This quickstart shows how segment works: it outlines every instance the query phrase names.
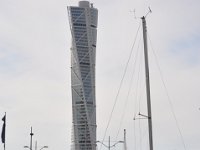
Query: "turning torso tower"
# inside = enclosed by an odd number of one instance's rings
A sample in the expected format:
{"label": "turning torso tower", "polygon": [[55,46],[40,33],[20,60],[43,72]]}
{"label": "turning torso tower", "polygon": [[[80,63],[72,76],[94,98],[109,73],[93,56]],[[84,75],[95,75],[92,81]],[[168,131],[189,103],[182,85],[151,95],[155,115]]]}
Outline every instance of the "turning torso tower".
{"label": "turning torso tower", "polygon": [[70,23],[70,27],[72,36],[71,57],[71,78],[72,100],[73,121],[72,140],[72,150],[96,150],[96,111],[95,88],[95,74],[96,48],[97,26],[98,10],[91,4],[87,1],[80,1],[78,6],[72,6],[68,7],[68,11]]}

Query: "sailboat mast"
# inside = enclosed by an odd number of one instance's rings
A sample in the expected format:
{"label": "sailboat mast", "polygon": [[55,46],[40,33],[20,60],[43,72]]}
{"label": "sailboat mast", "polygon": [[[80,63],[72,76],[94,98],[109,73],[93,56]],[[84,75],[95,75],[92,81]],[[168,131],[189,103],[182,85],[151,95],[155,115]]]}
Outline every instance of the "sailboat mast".
{"label": "sailboat mast", "polygon": [[145,66],[146,83],[146,87],[147,101],[148,118],[148,122],[149,136],[149,142],[150,150],[153,150],[153,144],[152,129],[152,122],[151,107],[150,89],[149,71],[148,57],[148,53],[147,38],[147,33],[146,20],[144,16],[140,19],[142,19],[143,31],[144,48],[144,52]]}

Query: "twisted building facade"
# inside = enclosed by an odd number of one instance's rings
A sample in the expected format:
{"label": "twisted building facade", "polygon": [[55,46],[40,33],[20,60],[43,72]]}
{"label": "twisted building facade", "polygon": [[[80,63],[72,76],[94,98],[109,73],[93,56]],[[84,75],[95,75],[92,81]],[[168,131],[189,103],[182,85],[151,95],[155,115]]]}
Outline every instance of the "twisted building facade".
{"label": "twisted building facade", "polygon": [[71,78],[72,100],[73,129],[72,132],[72,150],[96,150],[96,110],[95,87],[95,74],[96,48],[97,26],[98,10],[91,4],[87,1],[80,1],[78,6],[72,6],[68,7],[68,12],[70,23],[70,27],[72,36],[71,57]]}

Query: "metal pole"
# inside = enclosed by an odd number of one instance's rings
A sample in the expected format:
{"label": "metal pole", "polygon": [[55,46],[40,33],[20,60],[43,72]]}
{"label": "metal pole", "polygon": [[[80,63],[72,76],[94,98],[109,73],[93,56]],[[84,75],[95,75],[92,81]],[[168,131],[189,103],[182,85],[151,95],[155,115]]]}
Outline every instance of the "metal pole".
{"label": "metal pole", "polygon": [[109,139],[108,143],[109,141],[108,146],[108,150],[110,150],[111,146],[110,145],[110,137],[109,135]]}
{"label": "metal pole", "polygon": [[4,123],[4,150],[6,149],[6,111],[5,113],[5,117],[4,120],[5,118]]}
{"label": "metal pole", "polygon": [[126,141],[126,129],[124,129],[124,150],[127,150]]}
{"label": "metal pole", "polygon": [[140,19],[142,19],[143,31],[144,48],[145,66],[146,82],[146,86],[147,102],[148,118],[148,122],[149,134],[149,142],[150,150],[153,150],[153,144],[152,129],[152,123],[151,108],[150,90],[149,72],[148,56],[147,38],[147,30],[145,17],[144,16]]}
{"label": "metal pole", "polygon": [[30,150],[32,150],[32,137],[34,134],[32,132],[32,128],[31,126],[31,130],[30,137],[31,135],[30,146]]}

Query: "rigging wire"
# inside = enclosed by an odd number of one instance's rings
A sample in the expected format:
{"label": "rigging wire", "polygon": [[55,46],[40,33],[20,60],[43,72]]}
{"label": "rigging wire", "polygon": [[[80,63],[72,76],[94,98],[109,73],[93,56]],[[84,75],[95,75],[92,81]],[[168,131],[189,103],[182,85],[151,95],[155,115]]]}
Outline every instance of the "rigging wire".
{"label": "rigging wire", "polygon": [[[129,97],[131,90],[131,88],[133,84],[133,78],[135,74],[136,67],[136,63],[138,58],[139,52],[139,44],[138,46],[136,53],[136,54],[133,60],[135,60],[133,64],[133,68],[134,68],[131,76],[131,80],[129,86],[128,92],[126,97],[124,106],[122,115],[120,120],[120,124],[118,129],[117,134],[115,138],[115,141],[117,141],[118,136],[121,129],[125,114],[125,111],[128,103]],[[139,43],[140,43],[141,38],[140,37]]]}
{"label": "rigging wire", "polygon": [[159,71],[163,85],[166,93],[167,97],[171,110],[173,116],[177,127],[178,129],[179,134],[181,138],[181,141],[185,150],[186,150],[186,145],[184,141],[184,140],[179,124],[175,113],[173,104],[171,98],[167,89],[167,87],[165,83],[165,82],[161,69],[158,59],[158,58],[154,50],[151,40],[149,34],[148,36],[148,40],[149,38],[151,48],[154,56],[155,57],[155,61]]}
{"label": "rigging wire", "polygon": [[[138,93],[139,93],[137,100],[138,98],[138,104],[139,106],[138,111],[139,113],[138,114],[139,116],[137,120],[139,120],[138,123],[139,121],[138,127],[139,125],[139,145],[140,143],[139,147],[140,145],[140,150],[144,149],[143,148],[142,145],[143,137],[144,139],[144,134],[142,134],[141,120],[143,119],[147,119],[145,118],[140,118],[141,113],[142,115],[141,110],[141,103],[144,95],[145,87],[145,81],[143,81],[142,83],[141,81],[140,88],[140,92],[138,89]],[[140,73],[141,71],[141,62],[140,64]],[[139,75],[141,74],[138,73],[139,78],[140,76]],[[148,130],[147,131],[148,127],[146,130],[146,134]],[[141,61],[142,63],[142,59],[140,59]],[[142,55],[141,56],[142,58]]]}
{"label": "rigging wire", "polygon": [[[140,72],[141,68],[140,70],[141,66],[141,63],[139,63],[139,67],[137,79],[136,86],[136,99],[135,103],[134,107],[135,105],[134,112],[134,119],[133,117],[134,123],[134,138],[135,150],[137,150],[137,145],[136,140],[137,142],[136,136],[136,132],[135,127],[136,129],[135,124],[136,116],[137,108],[136,110],[137,102],[138,100],[139,102],[138,97],[138,91],[140,76]],[[138,50],[139,48],[140,43],[139,41]]]}
{"label": "rigging wire", "polygon": [[138,28],[136,34],[133,45],[132,46],[130,54],[128,58],[128,60],[126,64],[122,78],[120,82],[120,84],[119,88],[117,92],[117,94],[115,98],[114,105],[113,105],[111,113],[109,118],[108,123],[106,127],[106,128],[103,139],[101,144],[100,149],[101,150],[103,144],[102,143],[104,142],[108,128],[110,124],[112,118],[113,112],[117,102],[118,98],[118,96],[120,92],[124,79],[128,66],[130,59],[132,55],[133,49],[135,45],[136,40],[138,35],[139,30],[141,26],[141,23],[140,23]]}
{"label": "rigging wire", "polygon": [[134,149],[137,150],[136,139],[136,132],[135,121],[133,121],[134,125],[133,123],[133,130],[134,134],[133,132],[134,136]]}
{"label": "rigging wire", "polygon": [[[140,77],[141,63],[139,63],[139,67],[137,79],[136,84],[136,92],[135,96],[136,94],[136,99],[135,103],[134,107],[135,105],[134,110],[134,121],[136,119],[136,115],[137,109],[136,109],[138,97],[138,92],[139,94],[138,90]],[[140,43],[139,41],[138,50],[139,48]],[[141,40],[141,39],[140,38],[140,40]],[[141,57],[141,56],[140,55],[140,57]]]}
{"label": "rigging wire", "polygon": [[[139,125],[138,123],[139,127],[139,146],[140,150],[142,150],[142,138],[141,134],[142,136],[141,125],[141,121],[139,118]],[[142,92],[141,90],[139,95],[138,96],[140,97],[138,97],[139,111],[138,109],[140,115],[141,106],[140,108],[141,104],[141,96],[142,98],[141,94],[142,96]],[[140,75],[139,77],[141,69],[141,64],[140,62],[138,76],[137,87],[137,89],[139,85],[139,81]],[[139,56],[142,57],[142,56],[143,55]],[[141,58],[140,61],[142,60]]]}
{"label": "rigging wire", "polygon": [[[148,135],[148,125],[147,127],[146,125],[145,130],[143,130],[143,134],[141,131],[140,135],[141,133],[140,138],[141,150],[143,149],[142,144],[142,140],[143,142],[145,138],[143,138],[147,135]],[[147,139],[146,139],[148,143],[148,136]],[[144,144],[143,143],[143,145],[144,145]]]}
{"label": "rigging wire", "polygon": [[[143,93],[145,90],[141,90],[139,96],[138,94],[139,98],[138,96],[139,110],[138,109],[140,115],[141,111],[141,104]],[[141,89],[145,89],[145,81],[142,82],[144,83],[140,85],[140,87]],[[141,62],[140,64],[140,72],[141,70]],[[142,59],[139,60],[142,62]],[[142,56],[143,55],[139,56],[142,57]],[[138,75],[139,77],[139,72]],[[141,86],[142,86],[142,87],[141,88]],[[138,92],[139,92],[139,91],[138,90]]]}
{"label": "rigging wire", "polygon": [[141,128],[141,123],[139,118],[139,142],[140,150],[142,150],[142,135],[141,137],[142,133]]}
{"label": "rigging wire", "polygon": [[[140,83],[139,85],[139,81],[142,81],[141,77],[141,73],[142,57],[142,53],[140,53],[140,57],[139,61],[140,60],[139,64],[137,80],[136,85],[136,102],[134,110],[134,123],[137,120],[139,120],[138,123],[139,132],[138,131],[139,136],[138,141],[139,145],[134,147],[138,147],[138,149],[142,150],[142,142],[143,138],[142,133],[141,122],[139,121],[144,118],[137,117],[139,118],[136,118],[136,114],[137,116],[139,111],[139,115],[141,111],[141,102],[143,94],[144,91],[146,91],[141,89],[145,89],[145,83],[140,82]],[[136,143],[137,140],[135,135],[135,144],[136,146],[137,142]],[[139,106],[138,111],[136,107],[137,105],[138,102],[138,108]],[[134,128],[134,132],[136,132],[135,130]]]}

